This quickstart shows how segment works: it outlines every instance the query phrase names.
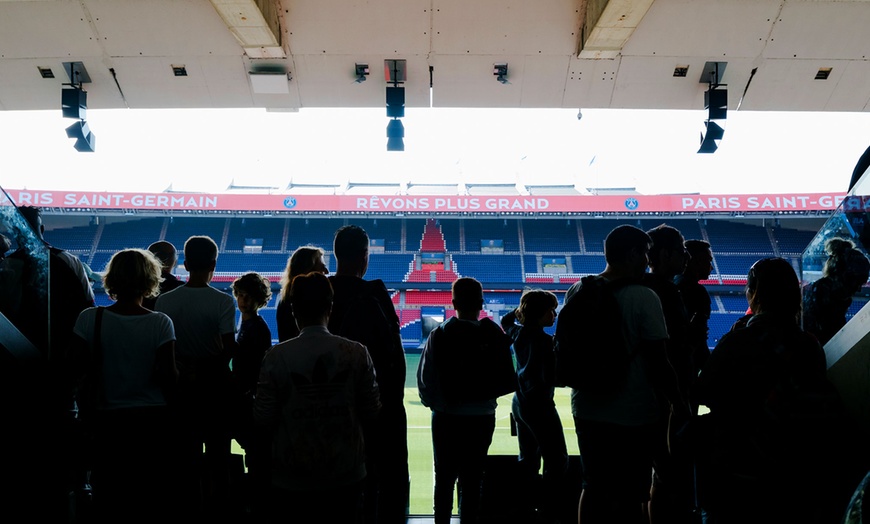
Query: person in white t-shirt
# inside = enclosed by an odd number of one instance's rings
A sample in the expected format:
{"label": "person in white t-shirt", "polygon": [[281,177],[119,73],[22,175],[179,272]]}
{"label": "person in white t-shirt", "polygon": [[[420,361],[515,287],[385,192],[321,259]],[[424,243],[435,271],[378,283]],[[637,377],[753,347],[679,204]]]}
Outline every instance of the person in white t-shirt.
{"label": "person in white t-shirt", "polygon": [[[183,285],[159,297],[155,306],[156,310],[167,314],[174,322],[177,337],[176,360],[180,375],[179,392],[176,404],[179,426],[181,466],[188,475],[189,503],[183,510],[193,512],[193,518],[202,509],[209,516],[217,517],[224,513],[228,501],[229,463],[231,451],[230,419],[228,413],[232,392],[232,384],[229,363],[237,346],[234,336],[235,306],[232,296],[210,286],[216,265],[218,247],[212,239],[206,236],[191,236],[184,245],[184,265],[189,273],[188,281]],[[202,473],[202,501],[200,498],[198,474]],[[202,459],[203,444],[205,448],[204,463]],[[199,469],[201,462],[205,470]]]}
{"label": "person in white t-shirt", "polygon": [[79,316],[74,327],[74,354],[84,376],[82,392],[90,391],[79,399],[84,420],[94,429],[95,437],[92,479],[99,522],[145,522],[164,517],[172,503],[163,492],[166,486],[164,479],[171,464],[167,435],[171,426],[166,405],[178,378],[174,355],[175,337],[172,321],[165,314],[149,311],[142,306],[143,298],[157,294],[160,280],[160,262],[150,253],[139,248],[119,251],[110,260],[103,280],[106,291],[116,301],[112,306],[86,309]]}
{"label": "person in white t-shirt", "polygon": [[[665,344],[668,334],[660,300],[647,286],[630,283],[614,291],[622,313],[622,335],[626,347],[632,355],[624,385],[611,393],[591,393],[572,390],[571,403],[583,468],[583,487],[578,510],[580,523],[595,524],[606,522],[635,523],[645,522],[644,507],[649,498],[653,457],[662,415],[659,404],[661,394],[684,418],[689,410],[681,400],[676,376],[667,358]],[[649,235],[634,226],[622,225],[611,231],[604,241],[606,268],[599,276],[611,282],[623,279],[640,279],[648,267],[651,242]],[[576,283],[566,293],[565,302],[578,291],[582,283]]]}

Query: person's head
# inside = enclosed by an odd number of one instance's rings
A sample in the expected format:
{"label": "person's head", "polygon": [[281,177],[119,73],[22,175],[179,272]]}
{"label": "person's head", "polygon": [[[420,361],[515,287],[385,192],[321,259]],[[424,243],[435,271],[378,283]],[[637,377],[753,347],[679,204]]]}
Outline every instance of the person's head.
{"label": "person's head", "polygon": [[19,206],[18,210],[21,215],[27,222],[39,238],[42,238],[45,229],[42,220],[41,211],[38,207],[30,206]]}
{"label": "person's head", "polygon": [[232,284],[233,293],[236,298],[239,311],[245,314],[256,314],[257,310],[264,308],[271,298],[271,284],[268,279],[254,272],[248,272],[235,280]]}
{"label": "person's head", "polygon": [[646,232],[652,241],[649,253],[649,265],[653,273],[662,275],[671,278],[682,273],[685,268],[688,257],[684,244],[684,238],[678,229],[662,224]]}
{"label": "person's head", "polygon": [[772,313],[785,316],[793,316],[796,320],[801,308],[801,294],[800,283],[794,270],[789,262],[781,258],[766,258],[757,261],[750,269],[747,276],[746,295],[751,311],[756,314],[763,313]]}
{"label": "person's head", "polygon": [[473,278],[465,277],[456,280],[452,285],[452,302],[458,316],[465,318],[477,318],[483,306],[483,290],[480,282]]}
{"label": "person's head", "polygon": [[605,258],[608,265],[613,269],[631,276],[639,277],[645,272],[649,262],[649,249],[652,243],[648,234],[638,228],[630,225],[620,225],[613,229],[607,236],[604,243]]}
{"label": "person's head", "polygon": [[328,270],[324,261],[325,251],[318,247],[310,245],[298,247],[289,258],[283,275],[281,281],[281,300],[288,296],[290,285],[294,277],[311,272],[316,272],[327,274]]}
{"label": "person's head", "polygon": [[332,305],[334,293],[328,278],[322,273],[313,272],[294,277],[291,283],[289,297],[293,315],[300,328],[305,325],[326,324]]}
{"label": "person's head", "polygon": [[333,250],[337,264],[337,273],[346,274],[351,273],[361,277],[365,274],[368,265],[369,245],[369,237],[364,229],[355,225],[347,225],[338,229],[335,234],[333,246]]}
{"label": "person's head", "polygon": [[696,280],[704,280],[708,279],[713,269],[712,262],[712,252],[710,244],[704,240],[692,239],[685,241],[684,245],[690,257],[684,270],[684,274]]}
{"label": "person's head", "polygon": [[516,318],[522,325],[547,327],[552,326],[555,320],[556,315],[555,311],[558,306],[558,299],[552,292],[537,289],[525,291],[521,297],[520,304],[516,311]]}
{"label": "person's head", "polygon": [[174,245],[167,241],[157,241],[148,246],[148,250],[156,256],[161,262],[164,273],[171,273],[177,264],[177,251]]}
{"label": "person's head", "polygon": [[107,294],[114,299],[120,301],[133,300],[144,298],[156,297],[159,292],[159,284],[163,280],[160,261],[149,251],[141,249],[126,249],[113,254],[107,265],[102,280]]}
{"label": "person's head", "polygon": [[185,242],[184,249],[184,266],[190,272],[196,272],[213,271],[215,266],[218,255],[218,246],[209,236],[192,236]]}
{"label": "person's head", "polygon": [[840,238],[832,238],[825,242],[825,249],[828,255],[823,271],[824,276],[838,280],[850,294],[857,293],[870,277],[870,260],[860,251],[851,240]]}

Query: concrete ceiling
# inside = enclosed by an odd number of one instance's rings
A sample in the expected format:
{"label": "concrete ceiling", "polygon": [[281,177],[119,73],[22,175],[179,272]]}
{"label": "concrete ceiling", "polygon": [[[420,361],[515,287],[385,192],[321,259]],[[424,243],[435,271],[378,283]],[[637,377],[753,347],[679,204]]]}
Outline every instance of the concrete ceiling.
{"label": "concrete ceiling", "polygon": [[[384,59],[407,60],[406,106],[443,107],[702,109],[706,84],[699,81],[707,61],[727,62],[721,81],[728,85],[730,109],[773,111],[870,111],[870,1],[864,0],[407,0],[33,0],[0,0],[0,110],[59,109],[62,84],[69,81],[63,62],[83,62],[92,82],[85,84],[89,108],[223,108],[384,107],[385,101]],[[369,64],[370,74],[365,82],[355,83],[356,63]],[[507,84],[497,82],[492,66],[508,63]],[[686,77],[673,76],[676,67],[688,67]],[[815,79],[819,70],[830,68],[828,79]],[[173,66],[186,69],[187,76],[175,76]],[[51,70],[55,78],[43,78],[39,68]]]}

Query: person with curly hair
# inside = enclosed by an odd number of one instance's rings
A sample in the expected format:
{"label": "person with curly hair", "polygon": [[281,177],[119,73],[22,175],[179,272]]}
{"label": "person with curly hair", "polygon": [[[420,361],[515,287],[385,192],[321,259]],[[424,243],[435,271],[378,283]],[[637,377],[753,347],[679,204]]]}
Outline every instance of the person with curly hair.
{"label": "person with curly hair", "polygon": [[232,283],[232,290],[237,302],[238,309],[241,314],[241,319],[236,336],[238,349],[232,360],[232,372],[238,386],[243,393],[253,395],[256,388],[260,365],[267,350],[272,346],[271,339],[271,332],[265,320],[259,314],[259,310],[267,305],[272,296],[270,280],[255,272],[247,272]]}
{"label": "person with curly hair", "polygon": [[143,298],[157,295],[161,278],[161,264],[152,253],[141,249],[127,249],[112,255],[102,280],[105,290],[115,302],[111,306],[85,309],[79,316],[73,329],[76,339],[74,353],[83,375],[81,393],[79,402],[82,415],[93,429],[95,436],[91,483],[94,489],[98,522],[136,521],[146,523],[166,516],[172,502],[165,493],[171,454],[166,436],[171,428],[167,404],[178,378],[175,362],[175,335],[173,323],[167,315],[142,307]]}
{"label": "person with curly hair", "polygon": [[233,404],[233,435],[237,442],[244,448],[250,488],[246,495],[249,506],[253,512],[263,511],[264,498],[269,486],[269,441],[262,431],[257,431],[253,419],[253,405],[260,368],[266,353],[272,346],[272,339],[270,330],[264,319],[259,315],[259,309],[264,308],[272,296],[270,280],[256,272],[248,272],[235,280],[231,285],[241,317],[236,338],[238,349],[232,360],[232,370],[235,388],[235,398]]}
{"label": "person with curly hair", "polygon": [[825,248],[828,257],[823,269],[823,276],[814,282],[804,287],[803,294],[803,328],[817,337],[823,346],[846,324],[846,314],[852,302],[852,298],[867,281],[870,274],[870,260],[855,245],[851,240],[835,237],[826,241]]}

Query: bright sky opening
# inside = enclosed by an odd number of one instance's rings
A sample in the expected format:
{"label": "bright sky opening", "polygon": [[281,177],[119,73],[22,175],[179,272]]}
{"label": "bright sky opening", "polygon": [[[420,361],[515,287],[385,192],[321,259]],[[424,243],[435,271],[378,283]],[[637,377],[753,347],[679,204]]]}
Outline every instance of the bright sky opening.
{"label": "bright sky opening", "polygon": [[870,142],[870,113],[799,113],[730,111],[724,124],[725,134],[717,153],[697,154],[705,111],[584,109],[580,120],[576,110],[406,108],[404,152],[386,152],[385,109],[309,109],[291,113],[246,109],[89,110],[88,123],[97,137],[96,153],[78,153],[63,130],[72,123],[57,111],[0,112],[0,133],[4,162],[0,185],[8,189],[161,192],[171,187],[174,191],[225,192],[230,185],[249,187],[252,192],[284,192],[289,184],[340,184],[344,182],[479,183],[534,185],[573,185],[581,192],[588,188],[634,188],[642,194],[695,193],[709,194],[845,192],[855,164]]}

